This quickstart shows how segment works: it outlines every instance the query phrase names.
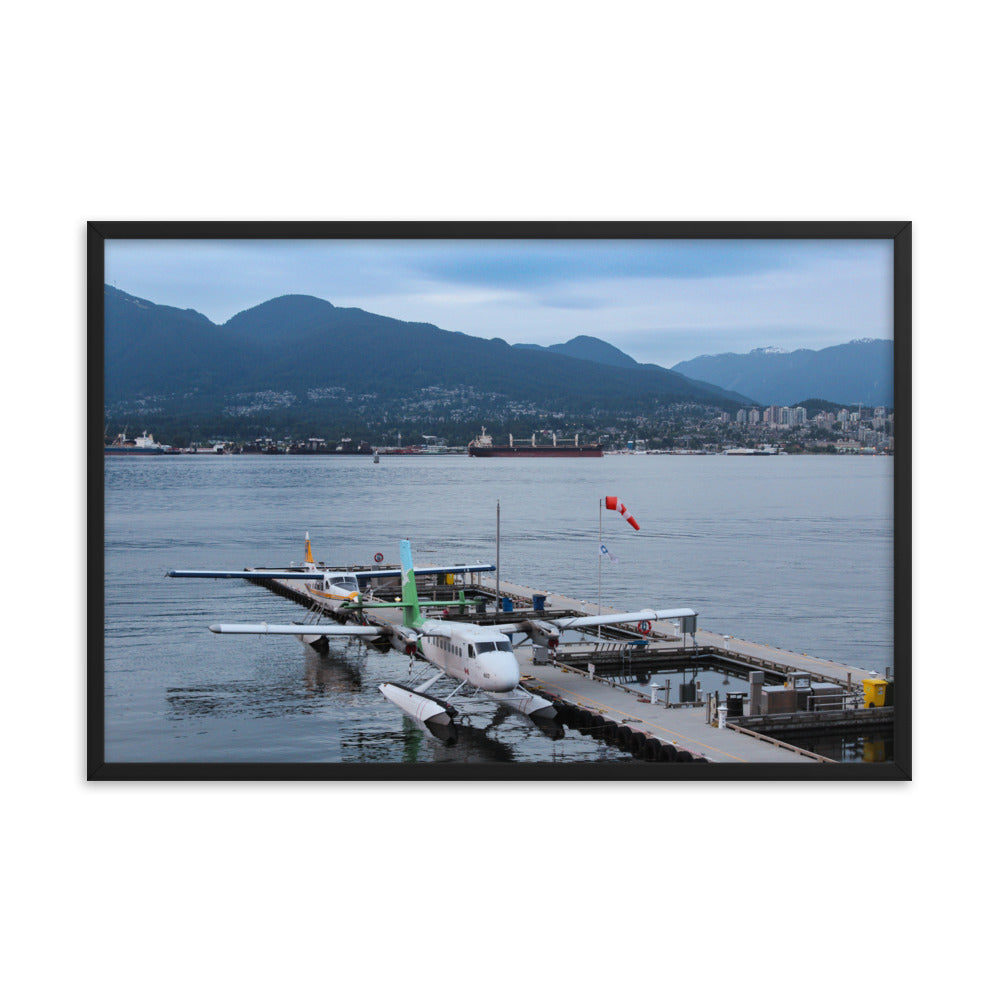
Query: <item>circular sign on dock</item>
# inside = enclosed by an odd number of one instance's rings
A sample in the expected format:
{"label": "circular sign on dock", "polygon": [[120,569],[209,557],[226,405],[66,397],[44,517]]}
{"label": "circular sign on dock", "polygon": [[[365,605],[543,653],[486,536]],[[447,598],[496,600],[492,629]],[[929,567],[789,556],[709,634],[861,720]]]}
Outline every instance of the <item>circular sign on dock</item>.
{"label": "circular sign on dock", "polygon": [[648,635],[651,631],[651,622],[647,620],[643,620],[639,622],[637,627],[639,632],[644,635]]}
{"label": "circular sign on dock", "polygon": [[380,563],[383,561],[384,557],[381,552],[377,552],[374,556],[375,563]]}

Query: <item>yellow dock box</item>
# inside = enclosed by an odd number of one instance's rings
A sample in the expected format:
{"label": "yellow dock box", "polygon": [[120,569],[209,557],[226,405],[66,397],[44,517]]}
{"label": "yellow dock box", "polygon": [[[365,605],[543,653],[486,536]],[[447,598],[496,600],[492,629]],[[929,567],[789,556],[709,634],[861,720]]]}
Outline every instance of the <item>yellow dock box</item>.
{"label": "yellow dock box", "polygon": [[873,678],[871,679],[864,679],[863,683],[864,701],[865,708],[876,707],[883,707],[885,703],[886,690],[888,682],[882,678]]}
{"label": "yellow dock box", "polygon": [[455,577],[454,573],[446,573],[446,581],[447,585],[454,585]]}

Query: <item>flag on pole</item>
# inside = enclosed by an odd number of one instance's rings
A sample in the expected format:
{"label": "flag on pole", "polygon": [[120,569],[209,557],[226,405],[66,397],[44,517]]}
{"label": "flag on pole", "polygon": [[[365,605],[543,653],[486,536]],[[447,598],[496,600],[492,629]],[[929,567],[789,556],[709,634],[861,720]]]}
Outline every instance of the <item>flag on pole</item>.
{"label": "flag on pole", "polygon": [[628,522],[636,531],[640,530],[640,527],[633,516],[629,515],[628,511],[624,504],[619,498],[610,496],[605,496],[605,507],[609,510],[617,510]]}
{"label": "flag on pole", "polygon": [[617,563],[619,560],[617,556],[610,552],[606,545],[600,544],[600,554],[601,556],[609,558],[612,563]]}

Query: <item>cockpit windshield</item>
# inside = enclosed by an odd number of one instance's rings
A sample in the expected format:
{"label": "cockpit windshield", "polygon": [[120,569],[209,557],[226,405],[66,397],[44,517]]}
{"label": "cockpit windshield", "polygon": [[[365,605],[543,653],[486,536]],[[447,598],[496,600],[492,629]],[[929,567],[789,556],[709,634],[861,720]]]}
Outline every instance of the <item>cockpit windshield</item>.
{"label": "cockpit windshield", "polygon": [[506,640],[500,640],[498,641],[487,641],[479,642],[475,643],[476,653],[482,653],[494,651],[512,652],[512,647],[510,642]]}

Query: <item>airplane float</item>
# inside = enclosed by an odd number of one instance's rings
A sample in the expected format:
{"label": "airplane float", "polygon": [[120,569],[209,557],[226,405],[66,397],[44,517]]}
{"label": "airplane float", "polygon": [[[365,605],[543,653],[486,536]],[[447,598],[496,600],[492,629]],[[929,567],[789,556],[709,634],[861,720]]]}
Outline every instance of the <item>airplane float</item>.
{"label": "airplane float", "polygon": [[[440,725],[450,724],[458,712],[448,701],[464,689],[484,693],[500,703],[536,719],[554,719],[556,711],[552,703],[526,690],[521,684],[520,668],[510,638],[513,633],[528,633],[536,643],[555,648],[563,631],[588,626],[680,618],[684,632],[694,631],[696,612],[687,608],[562,617],[546,620],[531,618],[492,626],[424,617],[424,608],[466,606],[470,601],[419,601],[415,574],[468,571],[495,568],[484,566],[421,568],[415,571],[409,540],[400,541],[400,569],[358,573],[355,578],[401,575],[402,599],[391,603],[366,603],[351,580],[336,582],[323,576],[323,595],[329,606],[356,616],[357,624],[298,623],[284,626],[265,623],[212,624],[209,630],[221,634],[290,635],[304,637],[387,639],[393,648],[410,656],[425,660],[430,677],[424,679],[420,670],[411,687],[390,681],[379,685],[379,691],[386,699],[419,722]],[[167,575],[178,577],[303,578],[303,571],[176,571]],[[388,609],[402,612],[402,620],[369,625],[365,610]],[[444,677],[460,682],[445,699],[429,694],[429,689]],[[307,540],[307,562],[312,562]]]}

